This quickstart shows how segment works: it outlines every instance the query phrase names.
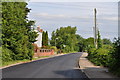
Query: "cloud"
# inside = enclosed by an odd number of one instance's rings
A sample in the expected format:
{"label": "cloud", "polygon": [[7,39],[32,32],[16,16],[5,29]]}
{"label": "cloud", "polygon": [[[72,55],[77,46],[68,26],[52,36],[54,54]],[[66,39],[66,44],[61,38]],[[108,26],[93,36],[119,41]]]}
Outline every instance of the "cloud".
{"label": "cloud", "polygon": [[[90,20],[94,17],[88,16],[84,16],[86,17],[80,16],[73,16],[61,14],[55,14],[57,15],[46,13],[41,13],[37,14],[32,14],[32,16],[40,18],[38,17],[42,18],[47,19],[57,19],[55,20],[62,19],[62,20],[65,19],[78,20]],[[98,20],[105,20],[114,21],[118,21],[118,16],[110,16],[112,15],[108,16],[102,16],[104,15],[100,16],[99,15]]]}
{"label": "cloud", "polygon": [[31,19],[34,18],[32,19],[37,19],[37,21],[40,20],[47,22],[50,21],[48,22],[53,22],[53,23],[58,21],[60,23],[73,22],[71,23],[82,22],[90,22],[88,21],[92,18],[90,16],[86,16],[82,17],[84,16],[80,16],[72,15],[74,16],[63,14],[56,14],[42,13],[37,13],[39,14],[34,13],[29,15],[31,18]]}
{"label": "cloud", "polygon": [[61,14],[56,15],[45,13],[41,13],[37,14],[34,14],[39,17],[52,18],[60,18],[69,17]]}
{"label": "cloud", "polygon": [[99,19],[105,20],[116,21],[118,21],[118,17],[104,17]]}
{"label": "cloud", "polygon": [[[40,7],[41,6],[45,6],[49,8],[45,8],[46,9],[49,11],[43,10],[45,11],[45,13],[41,12],[36,12],[32,13],[33,15],[34,16],[46,19],[63,19],[61,18],[66,19],[78,20],[85,19],[83,20],[87,19],[85,20],[92,19],[94,17],[93,14],[93,10],[96,6],[97,10],[97,17],[100,16],[99,19],[105,20],[109,20],[114,21],[118,19],[113,16],[117,15],[116,16],[118,15],[117,11],[117,7],[119,6],[115,5],[118,3],[110,3],[112,2],[105,3],[103,2],[99,3],[101,2],[95,3],[92,2],[86,3],[87,2],[83,3],[68,3],[70,2],[66,3],[62,3],[56,2],[58,3],[54,2],[55,3],[51,2],[46,2],[48,3],[39,3],[37,7],[39,6],[39,7],[39,8],[44,9],[44,8],[45,7]],[[54,14],[54,10],[55,11],[57,10],[58,13],[56,14]],[[76,13],[80,13],[80,15],[79,15]],[[72,10],[73,12],[70,11]],[[50,11],[52,12],[47,12]],[[56,7],[58,8],[55,8]],[[83,17],[84,16],[86,17]]]}

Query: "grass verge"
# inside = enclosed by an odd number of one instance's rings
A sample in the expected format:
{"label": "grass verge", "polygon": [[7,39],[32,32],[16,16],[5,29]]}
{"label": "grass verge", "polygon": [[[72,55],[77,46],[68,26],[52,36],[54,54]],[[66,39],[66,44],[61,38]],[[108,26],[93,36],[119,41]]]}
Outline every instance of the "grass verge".
{"label": "grass verge", "polygon": [[[0,65],[0,67],[10,66],[16,64],[24,63],[29,62],[31,62],[31,60],[25,59],[23,60],[18,60],[6,62],[5,62],[0,63],[3,65]],[[51,57],[49,56],[40,56],[42,57],[37,57],[32,59],[32,61],[37,60],[44,58]]]}

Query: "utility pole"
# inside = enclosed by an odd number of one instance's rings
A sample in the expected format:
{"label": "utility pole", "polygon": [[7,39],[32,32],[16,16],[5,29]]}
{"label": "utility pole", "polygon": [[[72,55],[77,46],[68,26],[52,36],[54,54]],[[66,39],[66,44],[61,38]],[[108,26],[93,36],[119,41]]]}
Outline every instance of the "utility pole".
{"label": "utility pole", "polygon": [[97,23],[96,19],[97,21],[96,17],[97,11],[95,7],[94,12],[94,27],[95,25],[94,30],[94,43],[96,50],[97,48],[97,26],[96,21]]}

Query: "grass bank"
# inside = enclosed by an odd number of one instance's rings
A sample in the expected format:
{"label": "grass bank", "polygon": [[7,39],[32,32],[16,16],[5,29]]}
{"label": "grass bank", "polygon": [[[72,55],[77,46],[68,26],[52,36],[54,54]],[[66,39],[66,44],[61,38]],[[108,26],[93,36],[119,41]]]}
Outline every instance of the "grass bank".
{"label": "grass bank", "polygon": [[0,67],[10,66],[23,63],[30,62],[36,60],[38,60],[43,58],[52,57],[50,56],[42,56],[40,57],[36,57],[31,60],[26,59],[22,60],[16,60],[12,61],[4,62],[1,61],[1,63]]}

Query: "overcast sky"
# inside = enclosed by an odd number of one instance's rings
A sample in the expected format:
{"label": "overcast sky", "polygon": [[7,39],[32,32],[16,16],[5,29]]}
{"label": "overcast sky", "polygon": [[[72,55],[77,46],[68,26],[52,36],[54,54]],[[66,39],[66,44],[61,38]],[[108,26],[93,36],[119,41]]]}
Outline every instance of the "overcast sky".
{"label": "overcast sky", "polygon": [[49,39],[51,36],[51,32],[56,29],[61,27],[72,26],[72,27],[76,26],[77,28],[77,34],[81,34],[80,35],[85,38],[92,37],[93,37],[93,33],[94,19],[94,8],[98,9],[97,10],[97,27],[99,28],[101,35],[102,38],[108,38],[112,40],[113,40],[113,38],[118,36],[118,3],[116,2],[29,2],[28,5],[28,7],[32,9],[30,13],[29,14],[28,18],[36,21],[36,26],[41,26],[41,28],[45,31],[47,30],[49,33]]}

